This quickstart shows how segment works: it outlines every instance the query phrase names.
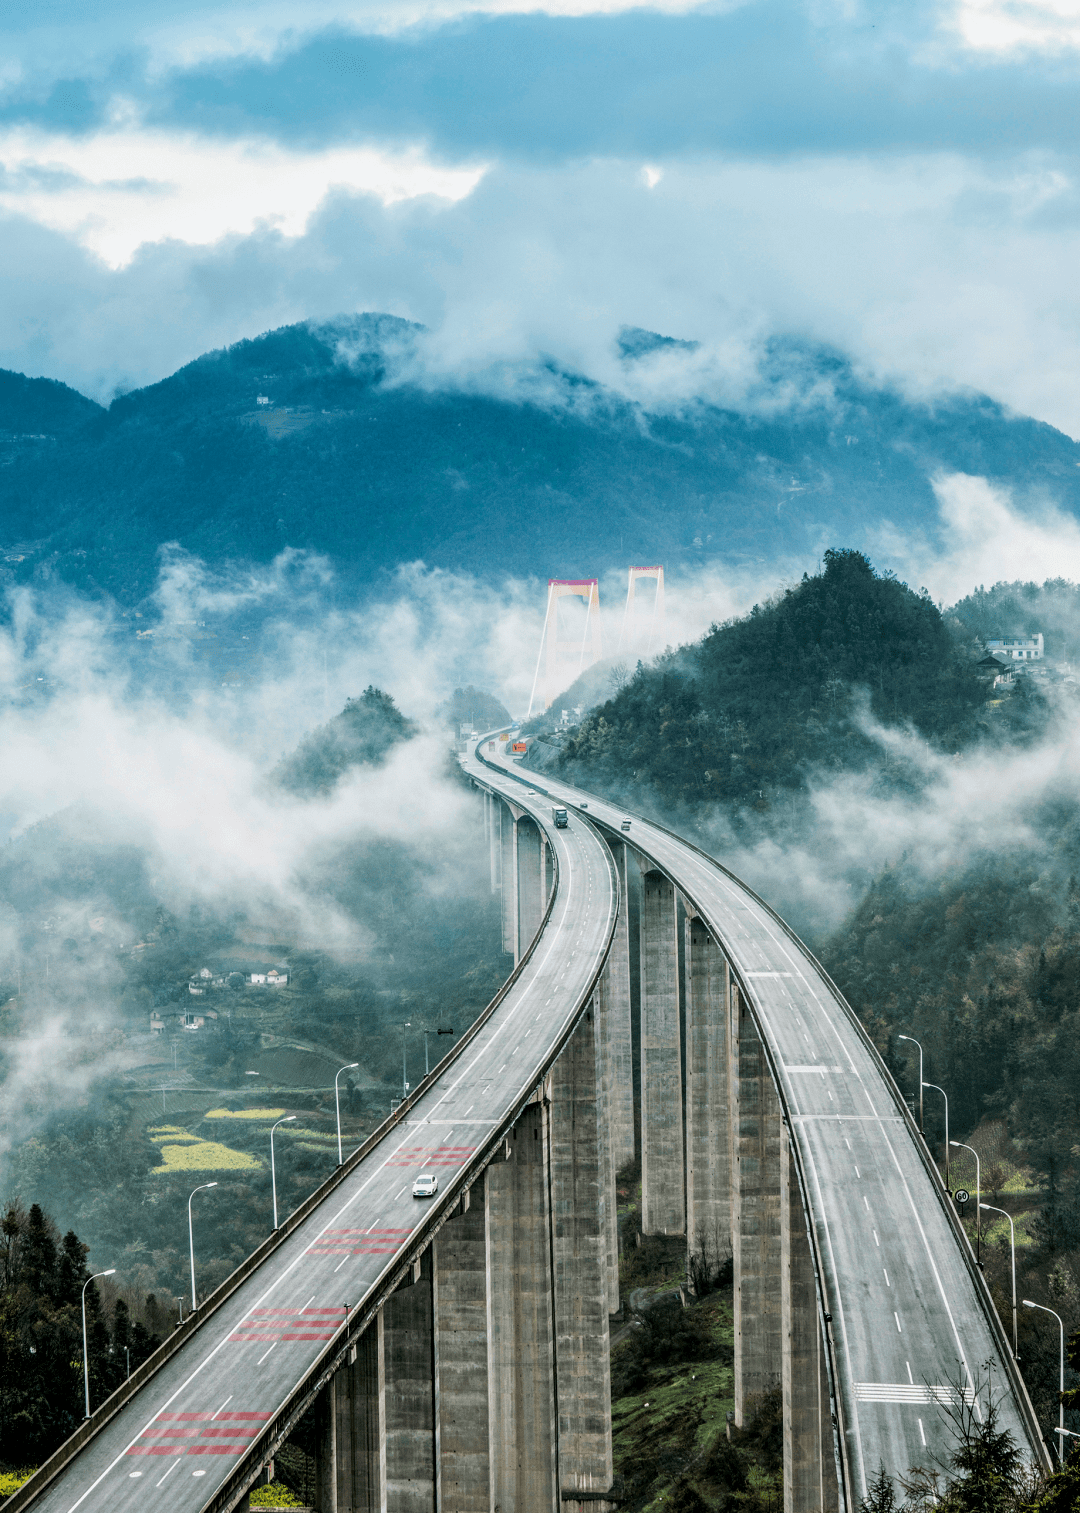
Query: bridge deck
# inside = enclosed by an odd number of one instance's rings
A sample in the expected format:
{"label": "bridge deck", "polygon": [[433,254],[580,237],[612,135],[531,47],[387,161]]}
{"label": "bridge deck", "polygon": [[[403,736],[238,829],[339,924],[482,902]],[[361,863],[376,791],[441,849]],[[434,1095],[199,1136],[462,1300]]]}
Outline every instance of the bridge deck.
{"label": "bridge deck", "polygon": [[[444,1066],[408,1112],[316,1209],[205,1322],[40,1494],[26,1500],[45,1513],[117,1513],[166,1506],[178,1513],[196,1513],[210,1505],[250,1451],[250,1443],[296,1399],[340,1338],[348,1320],[369,1305],[412,1249],[421,1248],[438,1215],[446,1212],[491,1143],[539,1081],[583,1005],[609,946],[617,905],[617,885],[607,848],[588,824],[574,816],[567,829],[554,829],[545,802],[533,803],[512,780],[489,776],[491,787],[505,790],[540,821],[557,856],[559,881],[553,911],[516,983],[470,1044]],[[413,1200],[412,1181],[422,1169],[438,1173],[440,1192],[435,1201]]]}
{"label": "bridge deck", "polygon": [[985,1405],[986,1363],[1001,1421],[1033,1464],[1048,1464],[1024,1389],[1009,1364],[971,1264],[890,1080],[843,1001],[807,950],[750,891],[708,857],[662,828],[634,816],[630,833],[620,835],[626,810],[545,775],[530,774],[538,787],[571,810],[585,800],[589,817],[612,829],[672,879],[721,943],[752,1005],[798,1150],[808,1194],[833,1335],[853,1496],[861,1499],[881,1464],[894,1474],[947,1460],[955,1442],[942,1403],[956,1385],[981,1380]]}

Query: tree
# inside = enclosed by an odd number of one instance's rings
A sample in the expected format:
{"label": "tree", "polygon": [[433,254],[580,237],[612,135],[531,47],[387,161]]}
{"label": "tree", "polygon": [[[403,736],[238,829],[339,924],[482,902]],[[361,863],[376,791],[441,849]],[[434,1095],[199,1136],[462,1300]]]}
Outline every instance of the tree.
{"label": "tree", "polygon": [[858,1503],[858,1513],[893,1513],[896,1506],[894,1485],[883,1464],[881,1464],[877,1475],[869,1485],[866,1497]]}

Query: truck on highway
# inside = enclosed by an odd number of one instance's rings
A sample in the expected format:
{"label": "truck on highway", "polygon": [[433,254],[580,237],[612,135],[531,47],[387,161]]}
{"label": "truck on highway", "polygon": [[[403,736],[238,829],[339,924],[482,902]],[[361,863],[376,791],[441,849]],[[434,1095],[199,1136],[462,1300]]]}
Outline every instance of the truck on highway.
{"label": "truck on highway", "polygon": [[568,820],[567,809],[560,807],[555,807],[552,812],[554,823],[557,828],[566,828],[568,824]]}

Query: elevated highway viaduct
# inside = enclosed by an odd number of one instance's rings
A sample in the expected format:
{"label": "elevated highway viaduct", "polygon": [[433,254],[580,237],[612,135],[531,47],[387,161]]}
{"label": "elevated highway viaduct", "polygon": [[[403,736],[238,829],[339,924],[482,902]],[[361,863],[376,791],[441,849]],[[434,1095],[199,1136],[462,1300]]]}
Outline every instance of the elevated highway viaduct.
{"label": "elevated highway viaduct", "polygon": [[[304,1413],[315,1414],[320,1513],[532,1513],[613,1507],[608,1318],[619,1309],[615,1171],[641,1153],[643,1227],[735,1259],[735,1425],[757,1393],[781,1386],[784,1400],[785,1510],[853,1510],[881,1464],[895,1474],[950,1453],[947,1403],[958,1393],[985,1406],[988,1389],[1027,1457],[1042,1465],[1046,1456],[1026,1393],[967,1243],[903,1102],[869,1040],[819,965],[760,899],[692,845],[636,816],[561,784],[531,784],[487,739],[461,759],[484,798],[485,833],[513,974],[467,1035],[390,1118],[7,1503],[5,1512],[110,1513],[162,1508],[208,1513],[240,1508]],[[439,1195],[421,1204],[410,1193],[420,1170],[437,1171]],[[552,803],[568,807],[567,828],[552,824]]]}

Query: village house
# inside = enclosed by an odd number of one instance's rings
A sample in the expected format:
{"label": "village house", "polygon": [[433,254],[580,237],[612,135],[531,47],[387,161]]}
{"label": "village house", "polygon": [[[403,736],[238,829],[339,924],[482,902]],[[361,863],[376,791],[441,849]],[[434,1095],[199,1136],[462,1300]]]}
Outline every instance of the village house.
{"label": "village house", "polygon": [[1019,661],[1041,660],[1044,656],[1044,638],[1042,632],[1029,637],[992,637],[985,642],[987,653]]}
{"label": "village house", "polygon": [[252,985],[283,986],[289,983],[288,971],[272,968],[265,973],[255,972],[250,973],[250,981]]}

